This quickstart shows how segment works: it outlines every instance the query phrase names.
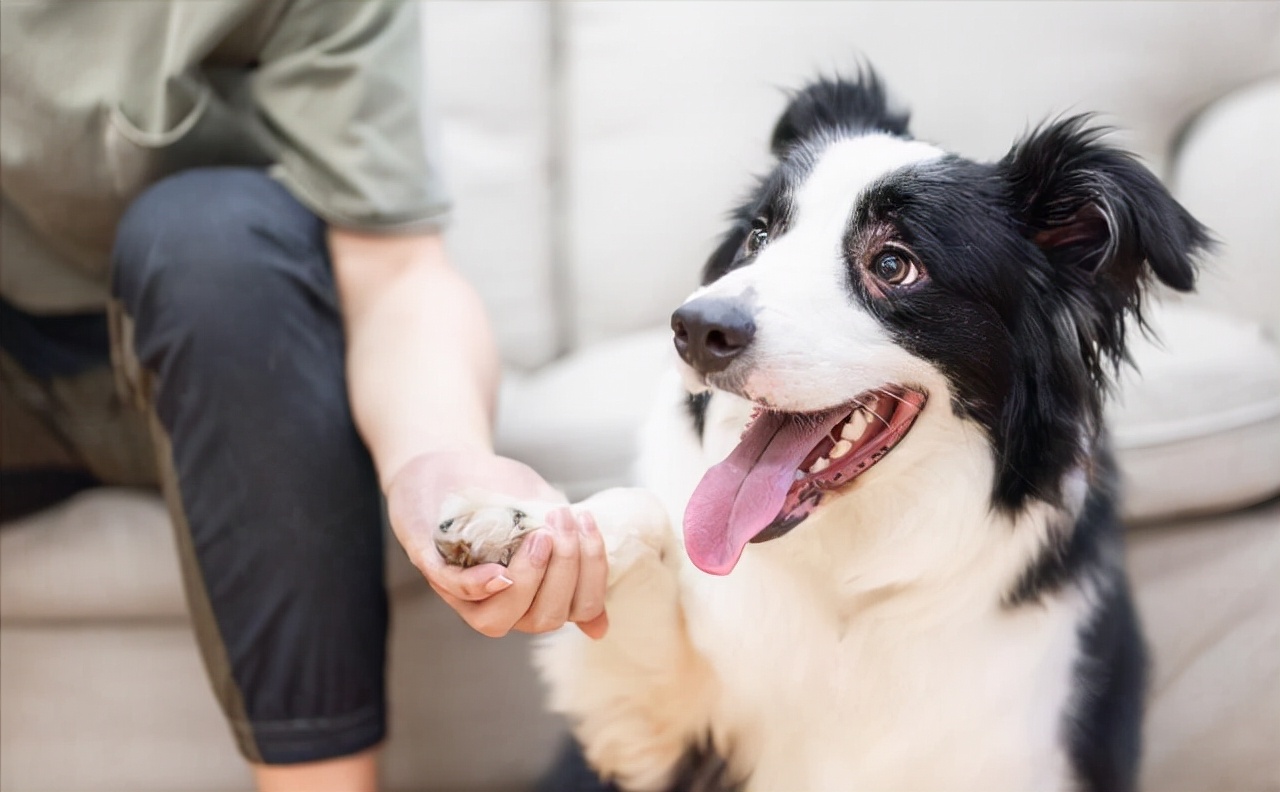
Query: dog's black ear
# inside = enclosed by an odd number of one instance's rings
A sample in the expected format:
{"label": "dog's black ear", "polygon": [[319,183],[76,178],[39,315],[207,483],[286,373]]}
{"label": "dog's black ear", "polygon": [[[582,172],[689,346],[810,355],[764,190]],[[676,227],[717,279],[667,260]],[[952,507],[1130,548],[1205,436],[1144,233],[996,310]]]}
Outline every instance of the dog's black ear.
{"label": "dog's black ear", "polygon": [[1050,264],[1055,283],[1070,290],[1075,298],[1078,330],[1112,359],[1122,358],[1124,313],[1131,311],[1140,316],[1141,291],[1152,275],[1175,290],[1192,291],[1196,277],[1195,256],[1211,245],[1210,233],[1173,198],[1159,180],[1130,154],[1099,142],[1105,130],[1089,126],[1089,116],[1074,116],[1043,125],[1018,142],[997,166],[1006,184],[1013,212],[1026,238],[1036,245]]}
{"label": "dog's black ear", "polygon": [[771,151],[780,158],[795,144],[827,132],[844,133],[866,131],[882,131],[904,137],[908,135],[909,113],[905,110],[890,110],[882,82],[874,71],[868,68],[863,70],[853,80],[835,79],[821,79],[793,94],[786,109],[776,124],[771,139]]}
{"label": "dog's black ear", "polygon": [[725,234],[715,250],[708,259],[703,268],[702,275],[702,285],[707,285],[717,280],[731,270],[750,230],[749,221],[735,216],[733,227]]}
{"label": "dog's black ear", "polygon": [[1075,116],[1044,125],[1016,144],[999,165],[1010,188],[1015,213],[1026,234],[1055,266],[1072,267],[1090,278],[1135,288],[1145,276],[1144,261],[1159,280],[1177,290],[1191,291],[1195,278],[1194,255],[1209,245],[1210,233],[1175,200],[1153,174],[1128,153],[1099,142],[1105,130],[1088,126],[1089,116]]}

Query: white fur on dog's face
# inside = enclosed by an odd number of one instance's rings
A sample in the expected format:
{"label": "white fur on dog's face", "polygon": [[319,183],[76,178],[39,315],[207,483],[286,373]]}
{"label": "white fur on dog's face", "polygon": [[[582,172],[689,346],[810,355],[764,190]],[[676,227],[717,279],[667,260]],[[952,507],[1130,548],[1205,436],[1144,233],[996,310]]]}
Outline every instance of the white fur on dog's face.
{"label": "white fur on dog's face", "polygon": [[724,372],[706,377],[709,383],[780,411],[811,412],[844,404],[860,392],[888,384],[916,385],[932,391],[946,384],[934,365],[905,351],[849,290],[849,263],[843,249],[851,217],[867,188],[890,173],[945,156],[943,151],[929,144],[875,134],[841,139],[801,153],[814,161],[804,178],[792,188],[792,210],[786,230],[764,246],[753,261],[694,293],[689,299],[710,296],[740,300],[753,307],[756,333],[750,348]]}

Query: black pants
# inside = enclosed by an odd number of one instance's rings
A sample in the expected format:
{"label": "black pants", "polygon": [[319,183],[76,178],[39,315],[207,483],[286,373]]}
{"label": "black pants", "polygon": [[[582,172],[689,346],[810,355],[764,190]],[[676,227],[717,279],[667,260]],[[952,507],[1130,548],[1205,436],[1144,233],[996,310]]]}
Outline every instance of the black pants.
{"label": "black pants", "polygon": [[[261,170],[229,168],[189,170],[158,183],[138,198],[120,223],[113,259],[113,292],[132,325],[132,349],[147,374],[150,403],[158,420],[159,463],[178,530],[188,601],[210,679],[246,758],[256,762],[290,763],[343,756],[378,743],[385,734],[384,672],[388,613],[383,581],[383,536],[380,495],[372,462],[353,425],[345,388],[343,332],[322,222]],[[53,359],[27,350],[10,358]]]}

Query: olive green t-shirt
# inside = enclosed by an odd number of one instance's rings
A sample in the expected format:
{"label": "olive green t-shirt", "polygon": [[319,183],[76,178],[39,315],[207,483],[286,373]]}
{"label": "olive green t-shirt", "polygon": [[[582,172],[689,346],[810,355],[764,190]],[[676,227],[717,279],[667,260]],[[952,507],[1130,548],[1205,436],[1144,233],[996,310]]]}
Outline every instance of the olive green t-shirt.
{"label": "olive green t-shirt", "polygon": [[5,0],[0,9],[0,153],[3,206],[0,221],[0,296],[26,311],[48,313],[100,309],[108,296],[109,257],[116,225],[130,202],[148,185],[173,172],[199,166],[246,165],[267,167],[298,199],[332,225],[374,232],[409,232],[438,229],[450,208],[438,172],[422,139],[417,9],[411,4],[317,0],[252,0],[28,2]]}

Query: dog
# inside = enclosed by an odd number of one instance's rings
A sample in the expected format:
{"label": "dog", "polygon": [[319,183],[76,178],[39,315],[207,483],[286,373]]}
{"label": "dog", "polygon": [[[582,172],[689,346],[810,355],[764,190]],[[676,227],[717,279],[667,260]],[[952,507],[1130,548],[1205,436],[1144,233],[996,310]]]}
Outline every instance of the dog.
{"label": "dog", "polygon": [[[772,132],[773,166],[737,208],[694,293],[671,317],[680,373],[642,432],[639,481],[662,501],[656,509],[637,491],[612,493],[597,518],[610,551],[609,634],[599,642],[567,629],[543,642],[536,657],[556,710],[569,716],[586,760],[603,779],[625,790],[1132,790],[1139,770],[1146,657],[1125,573],[1114,471],[1103,425],[1103,401],[1125,353],[1126,332],[1154,281],[1189,292],[1211,236],[1134,157],[1110,145],[1088,115],[1059,118],[1027,132],[999,162],[977,163],[910,136],[906,112],[891,107],[879,77],[867,69],[848,79],[819,79],[793,94]],[[449,507],[454,516],[472,509],[465,498]],[[539,526],[537,504],[519,506]]]}

